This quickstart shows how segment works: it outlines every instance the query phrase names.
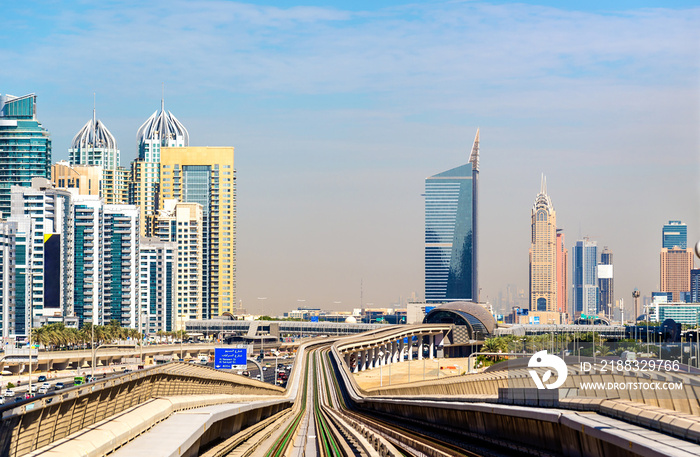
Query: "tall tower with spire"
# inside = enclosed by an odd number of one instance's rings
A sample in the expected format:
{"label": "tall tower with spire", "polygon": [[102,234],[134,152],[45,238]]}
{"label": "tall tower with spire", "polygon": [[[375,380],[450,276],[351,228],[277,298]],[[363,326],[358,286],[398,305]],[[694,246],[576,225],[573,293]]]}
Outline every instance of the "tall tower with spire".
{"label": "tall tower with spire", "polygon": [[530,311],[558,311],[557,290],[557,241],[556,214],[550,198],[547,193],[546,178],[542,174],[540,191],[536,197],[531,213],[531,245],[529,253],[530,287]]}
{"label": "tall tower with spire", "polygon": [[189,133],[182,123],[169,111],[164,109],[164,98],[161,98],[161,106],[159,111],[155,111],[141,126],[137,132],[137,143],[139,154],[138,158],[132,162],[129,187],[129,203],[140,206],[141,236],[154,236],[156,215],[160,196],[160,172],[161,148],[168,147],[189,147]]}
{"label": "tall tower with spire", "polygon": [[479,130],[477,130],[468,163],[427,178],[425,184],[425,298],[427,303],[437,303],[466,300],[475,302],[479,300],[477,242],[477,227],[479,159]]}

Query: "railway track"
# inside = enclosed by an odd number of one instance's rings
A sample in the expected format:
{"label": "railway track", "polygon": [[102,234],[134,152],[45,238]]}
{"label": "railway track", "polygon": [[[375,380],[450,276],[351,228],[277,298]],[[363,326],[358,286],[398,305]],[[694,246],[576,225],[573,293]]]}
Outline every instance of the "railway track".
{"label": "railway track", "polygon": [[205,457],[235,456],[270,457],[306,457],[310,456],[339,457],[365,456],[370,457],[475,457],[480,456],[499,457],[512,454],[502,454],[486,450],[480,452],[451,441],[447,432],[441,435],[439,431],[420,432],[384,418],[354,409],[344,386],[339,383],[338,368],[330,355],[331,341],[308,346],[298,362],[304,363],[298,372],[301,376],[293,408],[268,419],[265,424],[258,424],[243,431],[201,454]]}

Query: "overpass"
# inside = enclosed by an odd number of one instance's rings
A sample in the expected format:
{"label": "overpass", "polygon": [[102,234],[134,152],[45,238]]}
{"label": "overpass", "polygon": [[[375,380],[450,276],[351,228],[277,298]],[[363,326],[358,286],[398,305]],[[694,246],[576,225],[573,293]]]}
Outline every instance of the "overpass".
{"label": "overpass", "polygon": [[[435,348],[449,327],[437,324],[428,326],[388,326],[356,337],[322,338],[301,345],[288,389],[282,394],[270,391],[265,398],[233,393],[237,400],[190,397],[188,410],[171,411],[183,396],[168,395],[151,397],[171,412],[138,420],[132,417],[134,431],[127,438],[120,417],[107,417],[98,425],[37,448],[34,453],[55,451],[55,455],[68,455],[89,437],[94,449],[79,455],[105,455],[107,449],[118,450],[113,455],[204,455],[285,455],[484,455],[655,456],[659,455],[700,456],[700,384],[698,376],[677,371],[647,373],[603,374],[601,361],[591,365],[595,373],[569,362],[567,380],[560,390],[537,390],[527,368],[527,358],[511,361],[478,374],[452,376],[440,379],[368,388],[359,384],[359,377],[384,366],[411,367],[410,357],[421,357],[423,346]],[[667,394],[642,391],[636,396],[622,388],[600,389],[586,383],[625,382],[682,382],[683,389]],[[24,429],[31,430],[36,417],[23,419]],[[66,421],[64,415],[51,416],[55,422]],[[545,368],[537,368],[540,377],[545,374]],[[153,442],[164,443],[154,450]],[[146,402],[141,407],[156,407]],[[432,351],[423,360],[430,359]]]}

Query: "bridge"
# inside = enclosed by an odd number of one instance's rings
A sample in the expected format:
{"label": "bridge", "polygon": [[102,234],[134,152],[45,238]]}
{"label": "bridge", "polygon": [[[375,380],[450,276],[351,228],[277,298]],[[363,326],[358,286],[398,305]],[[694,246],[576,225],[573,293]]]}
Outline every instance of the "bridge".
{"label": "bridge", "polygon": [[[438,365],[451,365],[450,359],[435,359],[434,352],[450,326],[436,324],[423,326],[392,326],[353,336],[316,338],[300,345],[287,389],[282,389],[239,376],[189,364],[172,363],[126,375],[94,385],[80,386],[58,394],[1,410],[0,454],[9,456],[38,455],[192,456],[249,455],[345,455],[390,456],[417,455],[440,456],[508,455],[623,456],[700,456],[700,377],[680,370],[626,370],[611,372],[606,360],[579,364],[577,360],[567,360],[567,379],[559,389],[537,390],[527,365],[530,356],[501,363],[477,374],[462,374],[466,370],[441,369]],[[438,377],[425,380],[414,374],[412,383],[396,373],[407,373],[433,363]],[[668,382],[680,387],[675,390],[633,390],[624,386]],[[395,377],[391,385],[378,385],[367,380],[393,368]],[[546,381],[546,368],[534,369]]]}

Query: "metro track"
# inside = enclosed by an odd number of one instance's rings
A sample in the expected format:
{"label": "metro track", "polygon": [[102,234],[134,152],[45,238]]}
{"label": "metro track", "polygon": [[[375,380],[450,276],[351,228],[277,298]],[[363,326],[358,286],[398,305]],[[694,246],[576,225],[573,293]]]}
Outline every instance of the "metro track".
{"label": "metro track", "polygon": [[[500,457],[522,454],[511,448],[491,445],[482,446],[461,440],[449,430],[441,430],[423,423],[419,431],[410,421],[404,420],[399,425],[398,420],[356,409],[347,392],[345,385],[341,385],[339,369],[330,353],[331,340],[310,345],[298,361],[304,364],[298,372],[301,376],[293,407],[267,420],[264,427],[254,426],[244,430],[200,455],[207,457],[233,456],[272,457],[302,457],[306,456],[339,457],[365,456],[370,457]],[[232,446],[233,441],[241,445]]]}

